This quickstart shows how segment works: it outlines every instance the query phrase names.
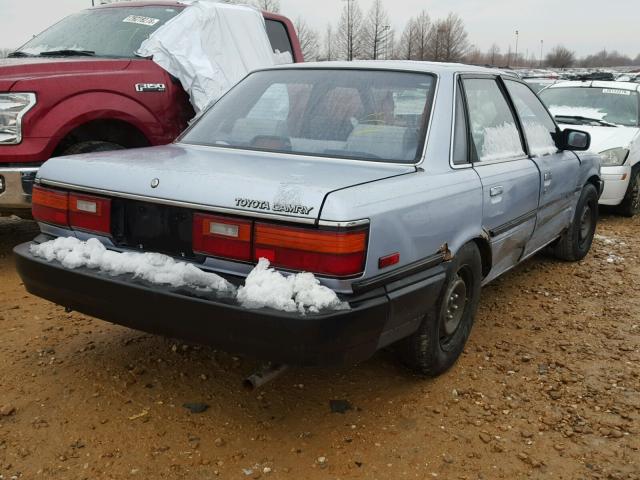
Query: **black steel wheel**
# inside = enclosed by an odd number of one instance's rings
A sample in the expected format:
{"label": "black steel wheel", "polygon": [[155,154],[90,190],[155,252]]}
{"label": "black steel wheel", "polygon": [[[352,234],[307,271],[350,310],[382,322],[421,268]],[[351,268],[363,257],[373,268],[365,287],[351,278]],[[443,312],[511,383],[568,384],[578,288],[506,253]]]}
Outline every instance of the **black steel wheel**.
{"label": "black steel wheel", "polygon": [[640,168],[633,168],[632,171],[628,187],[622,202],[618,207],[618,210],[621,215],[628,217],[632,217],[640,212]]}
{"label": "black steel wheel", "polygon": [[475,243],[469,243],[462,247],[450,262],[447,279],[435,308],[426,313],[418,330],[412,335],[403,340],[401,346],[402,357],[407,365],[420,374],[431,376],[442,374],[454,364],[462,352],[470,333],[478,306],[482,276],[482,263],[480,253]]}
{"label": "black steel wheel", "polygon": [[573,222],[563,234],[556,244],[551,249],[552,253],[559,259],[569,261],[578,261],[584,258],[588,253],[591,247],[597,224],[598,218],[598,194],[596,188],[591,184],[586,184],[583,189],[580,197],[576,206]]}

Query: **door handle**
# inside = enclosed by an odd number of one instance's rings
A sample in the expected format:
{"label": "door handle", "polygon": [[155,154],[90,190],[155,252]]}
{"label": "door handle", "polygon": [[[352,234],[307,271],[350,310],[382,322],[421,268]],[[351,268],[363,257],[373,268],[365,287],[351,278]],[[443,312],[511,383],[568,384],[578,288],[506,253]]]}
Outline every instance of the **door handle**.
{"label": "door handle", "polygon": [[503,194],[503,187],[501,186],[495,186],[490,189],[490,196],[493,197],[499,196],[499,195]]}
{"label": "door handle", "polygon": [[550,181],[552,178],[552,173],[549,171],[544,173],[544,180],[546,181]]}

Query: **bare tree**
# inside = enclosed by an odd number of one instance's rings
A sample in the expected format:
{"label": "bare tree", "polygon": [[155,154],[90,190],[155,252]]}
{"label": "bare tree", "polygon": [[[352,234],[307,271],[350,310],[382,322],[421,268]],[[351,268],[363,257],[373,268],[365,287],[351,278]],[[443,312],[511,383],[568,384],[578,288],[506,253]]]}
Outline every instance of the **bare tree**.
{"label": "bare tree", "polygon": [[621,54],[615,50],[608,52],[606,49],[586,57],[579,62],[580,66],[587,67],[603,67],[626,66],[633,65],[634,61],[630,57]]}
{"label": "bare tree", "polygon": [[500,47],[496,44],[495,43],[489,48],[487,56],[487,63],[488,63],[495,66],[501,63],[502,57],[500,53],[501,52]]}
{"label": "bare tree", "polygon": [[464,62],[469,64],[476,65],[481,65],[487,62],[486,61],[487,55],[482,52],[479,48],[475,47],[471,47],[464,58]]}
{"label": "bare tree", "polygon": [[319,44],[318,33],[314,30],[310,28],[302,17],[298,17],[294,23],[295,28],[297,32],[298,38],[305,61],[316,61],[319,55]]}
{"label": "bare tree", "polygon": [[258,8],[264,11],[279,13],[280,11],[280,0],[253,0],[253,4]]}
{"label": "bare tree", "polygon": [[329,61],[336,60],[337,56],[336,55],[335,46],[334,31],[332,25],[328,24],[326,28],[325,34],[325,38],[324,53],[323,55],[325,60]]}
{"label": "bare tree", "polygon": [[381,57],[383,48],[386,49],[388,38],[390,34],[389,16],[382,4],[382,0],[375,0],[367,15],[367,18],[363,28],[363,40],[366,58],[376,60]]}
{"label": "bare tree", "polygon": [[451,13],[443,20],[439,20],[436,25],[436,29],[439,36],[440,45],[439,50],[440,58],[435,59],[447,62],[454,62],[462,60],[470,47],[466,30],[464,23],[460,17],[456,13]]}
{"label": "bare tree", "polygon": [[357,0],[346,0],[346,5],[343,9],[339,23],[336,39],[339,55],[349,61],[360,58],[363,53],[363,15]]}
{"label": "bare tree", "polygon": [[397,49],[399,58],[407,60],[414,59],[416,54],[416,46],[417,42],[416,35],[417,27],[414,19],[410,19],[405,28],[400,38]]}
{"label": "bare tree", "polygon": [[575,63],[575,53],[572,51],[561,45],[558,45],[548,53],[546,57],[546,61],[547,65],[553,68],[567,68],[571,66]]}
{"label": "bare tree", "polygon": [[415,30],[415,41],[416,45],[415,60],[428,60],[428,45],[431,28],[431,19],[424,9],[414,20]]}

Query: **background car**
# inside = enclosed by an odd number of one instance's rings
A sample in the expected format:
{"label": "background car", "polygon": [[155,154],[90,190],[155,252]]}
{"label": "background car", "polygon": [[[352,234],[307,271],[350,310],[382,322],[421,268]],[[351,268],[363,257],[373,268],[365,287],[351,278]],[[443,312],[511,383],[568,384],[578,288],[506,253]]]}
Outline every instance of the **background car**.
{"label": "background car", "polygon": [[[537,96],[520,79],[488,69],[452,64],[409,62],[337,62],[274,68],[253,72],[205,112],[172,146],[54,158],[42,166],[34,192],[34,216],[40,223],[42,236],[16,248],[18,270],[28,291],[75,310],[138,329],[179,337],[280,363],[309,365],[362,362],[384,346],[398,343],[405,361],[421,374],[436,375],[451,367],[463,350],[473,323],[482,286],[546,247],[562,260],[581,260],[590,249],[598,217],[597,203],[601,185],[598,156],[587,152],[590,135],[576,130],[561,132]],[[303,287],[316,288],[309,274],[315,274],[324,288],[322,299],[337,294],[340,301],[308,304],[315,296]],[[294,287],[264,267],[266,261],[293,279]],[[180,283],[165,271],[179,260]],[[202,289],[202,276],[225,288]],[[237,295],[225,282],[238,286]]]}
{"label": "background car", "polygon": [[626,216],[632,216],[640,210],[640,84],[624,82],[582,81],[580,82],[562,82],[543,90],[540,96],[561,126],[573,128],[577,126],[591,134],[591,149],[602,154],[602,171],[605,188],[599,203],[606,205],[615,206],[620,213]]}
{"label": "background car", "polygon": [[[48,158],[64,155],[166,144],[171,142],[184,130],[195,113],[188,94],[195,81],[183,86],[177,78],[151,59],[139,57],[136,53],[143,43],[158,30],[190,8],[188,2],[152,0],[112,3],[81,11],[65,18],[36,36],[0,62],[0,216],[14,214],[25,217],[30,215],[31,190],[37,170]],[[289,52],[294,62],[304,61],[299,42],[293,23],[284,16],[263,12],[267,36],[274,52]],[[219,68],[220,83],[239,80],[250,70],[222,68],[226,59],[222,55],[211,58]],[[259,58],[255,53],[258,47],[240,48],[238,43],[229,41],[228,56],[242,62],[242,55]],[[241,35],[251,39],[256,29],[245,26],[238,28],[236,22],[225,28],[224,35]],[[202,25],[189,32],[210,40],[211,34]],[[186,57],[192,61],[201,61],[200,70],[209,63],[192,54],[176,58],[176,65]],[[255,66],[255,62],[248,62],[245,67]]]}

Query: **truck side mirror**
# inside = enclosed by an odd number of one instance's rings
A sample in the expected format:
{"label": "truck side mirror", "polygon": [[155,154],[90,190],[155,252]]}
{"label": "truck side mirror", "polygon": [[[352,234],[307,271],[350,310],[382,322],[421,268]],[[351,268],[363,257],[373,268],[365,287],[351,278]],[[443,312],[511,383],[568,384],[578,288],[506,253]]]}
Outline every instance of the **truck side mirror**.
{"label": "truck side mirror", "polygon": [[569,129],[565,129],[556,135],[558,149],[564,150],[585,151],[589,149],[591,141],[590,134],[584,131]]}

